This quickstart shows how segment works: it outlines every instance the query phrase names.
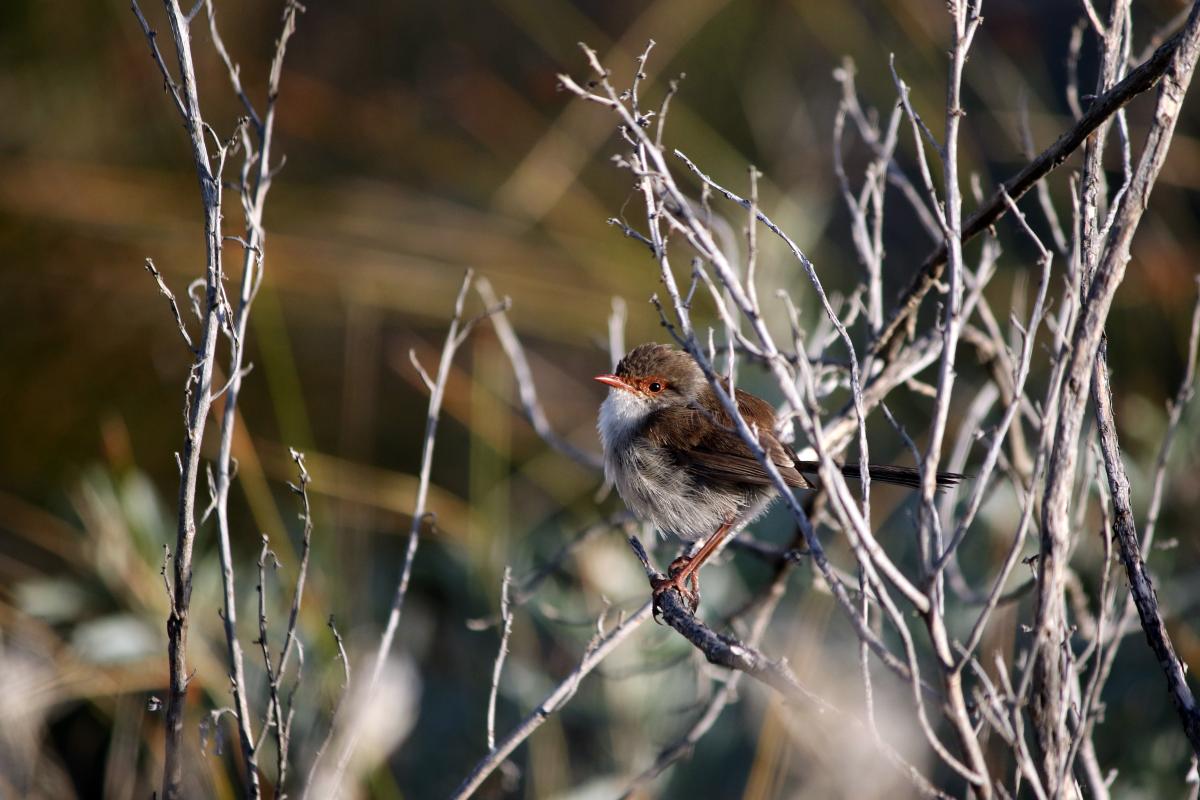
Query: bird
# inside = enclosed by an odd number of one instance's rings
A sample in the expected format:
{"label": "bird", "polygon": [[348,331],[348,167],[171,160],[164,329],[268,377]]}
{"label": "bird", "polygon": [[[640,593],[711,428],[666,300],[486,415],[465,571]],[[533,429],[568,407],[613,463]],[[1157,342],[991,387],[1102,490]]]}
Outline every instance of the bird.
{"label": "bird", "polygon": [[[763,514],[777,496],[773,480],[734,427],[733,422],[696,361],[688,352],[651,341],[633,348],[618,363],[614,372],[593,378],[610,388],[599,409],[597,426],[604,453],[604,474],[630,510],[660,531],[690,542],[705,541],[693,556],[683,555],[671,562],[666,576],[651,579],[656,609],[662,592],[677,589],[695,613],[699,603],[699,569],[728,535]],[[819,461],[800,460],[792,448],[777,436],[775,411],[769,402],[739,388],[734,393],[739,413],[758,438],[759,444],[789,488],[813,489]],[[919,489],[921,473],[909,467],[869,464],[870,480]],[[940,488],[954,486],[964,477],[958,473],[938,472],[935,484]],[[849,464],[839,467],[845,476],[860,479],[860,465]]]}

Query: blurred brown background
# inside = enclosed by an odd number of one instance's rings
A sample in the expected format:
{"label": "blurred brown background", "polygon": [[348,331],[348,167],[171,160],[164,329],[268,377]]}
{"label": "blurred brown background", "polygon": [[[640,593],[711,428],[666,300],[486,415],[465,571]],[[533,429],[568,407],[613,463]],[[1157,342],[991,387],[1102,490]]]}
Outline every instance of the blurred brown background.
{"label": "blurred brown background", "polygon": [[[763,170],[763,202],[836,288],[852,287],[857,268],[831,164],[831,127],[839,90],[830,73],[852,56],[864,102],[888,111],[894,101],[888,53],[940,133],[948,20],[939,1],[792,2],[495,0],[489,3],[309,4],[283,71],[276,152],[288,156],[267,203],[267,277],[251,317],[250,360],[235,448],[234,530],[248,615],[260,532],[270,536],[290,577],[299,522],[283,482],[293,477],[287,446],[307,452],[315,504],[314,568],[303,621],[312,702],[307,736],[318,737],[340,681],[324,622],[333,613],[362,664],[394,587],[414,489],[426,402],[406,355],[412,346],[431,369],[462,271],[472,266],[508,297],[553,424],[582,447],[594,449],[595,373],[609,366],[604,342],[611,297],[629,301],[628,342],[664,336],[648,302],[657,280],[643,249],[604,223],[623,208],[636,221],[628,174],[612,168],[614,120],[556,90],[555,73],[585,74],[576,41],[589,42],[623,80],[648,38],[655,38],[649,93],[658,99],[666,78],[687,73],[671,109],[667,140],[728,185],[743,186],[749,162]],[[152,257],[178,296],[200,271],[201,233],[197,190],[185,139],[128,5],[110,0],[73,6],[10,0],[0,6],[0,641],[6,683],[23,700],[10,712],[4,766],[31,759],[69,797],[143,797],[157,781],[161,721],[146,703],[166,682],[161,546],[172,539],[181,394],[188,359],[142,260]],[[434,467],[436,526],[424,539],[398,642],[412,714],[392,735],[403,742],[367,779],[375,796],[444,796],[484,750],[483,717],[496,633],[467,631],[464,620],[494,613],[504,564],[522,575],[595,517],[598,477],[548,451],[518,415],[509,367],[486,325],[467,345],[453,375]],[[1168,397],[1179,380],[1194,292],[1200,109],[1190,97],[1110,322],[1110,356],[1139,512]],[[605,797],[679,729],[691,690],[686,649],[662,631],[650,631],[516,755],[522,776],[491,795]],[[1021,167],[1017,106],[1025,98],[1040,148],[1071,124],[1064,99],[1066,43],[1079,6],[1067,1],[985,3],[985,23],[967,69],[963,159],[988,188]],[[605,598],[625,609],[645,596],[639,570],[615,533],[584,547],[518,621],[499,713],[503,732],[575,661]],[[656,784],[663,796],[787,796],[813,784],[820,762],[796,742],[779,752],[760,686],[744,688],[749,697],[702,742],[695,758]],[[1101,762],[1119,767],[1121,796],[1180,793],[1187,751],[1139,633],[1130,639],[1105,696],[1108,716],[1098,735]],[[1200,664],[1198,546],[1190,525],[1200,507],[1191,450],[1198,426],[1192,410],[1179,437],[1160,538],[1178,543],[1150,559],[1184,659]],[[199,543],[192,657],[202,689],[193,690],[195,712],[228,703],[219,628],[214,543],[207,527]],[[219,3],[219,23],[257,103],[280,14],[276,3]],[[818,648],[847,634],[827,602],[797,590],[779,628],[803,677],[801,640]],[[195,27],[205,117],[225,134],[240,112],[203,25]],[[898,290],[929,244],[899,213],[888,230],[889,287]],[[1153,0],[1134,10],[1140,42],[1178,10],[1178,2]],[[208,794],[230,796],[237,779],[215,752],[199,780]],[[778,254],[761,269],[807,303],[803,277]],[[1015,244],[1000,268],[1017,274],[1030,263]],[[236,199],[228,198],[226,225],[240,233]],[[159,7],[145,2],[152,24],[164,31]],[[752,582],[755,564],[726,568]],[[1085,88],[1095,59],[1084,49]],[[647,719],[647,697],[662,705]]]}

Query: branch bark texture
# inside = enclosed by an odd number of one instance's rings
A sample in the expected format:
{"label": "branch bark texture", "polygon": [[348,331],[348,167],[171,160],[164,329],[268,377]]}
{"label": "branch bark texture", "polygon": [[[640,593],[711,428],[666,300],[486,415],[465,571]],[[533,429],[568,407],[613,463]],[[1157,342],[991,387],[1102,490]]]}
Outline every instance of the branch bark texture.
{"label": "branch bark texture", "polygon": [[1150,192],[1163,165],[1185,95],[1200,52],[1200,2],[1193,9],[1177,41],[1159,87],[1154,118],[1141,158],[1119,203],[1094,274],[1083,301],[1071,340],[1059,402],[1060,414],[1049,464],[1043,504],[1041,546],[1038,568],[1039,587],[1035,631],[1034,711],[1044,779],[1052,785],[1058,782],[1070,743],[1068,724],[1069,692],[1066,659],[1069,647],[1064,592],[1072,534],[1069,510],[1075,481],[1078,443],[1095,360],[1113,297],[1124,276],[1133,236],[1147,205]]}

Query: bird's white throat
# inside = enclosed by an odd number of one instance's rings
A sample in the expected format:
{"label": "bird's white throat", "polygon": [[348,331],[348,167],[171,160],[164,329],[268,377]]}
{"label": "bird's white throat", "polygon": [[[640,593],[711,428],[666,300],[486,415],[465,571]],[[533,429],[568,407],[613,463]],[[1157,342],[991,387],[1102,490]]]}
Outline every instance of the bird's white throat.
{"label": "bird's white throat", "polygon": [[598,419],[598,429],[603,446],[607,455],[613,447],[625,444],[639,429],[653,410],[649,399],[632,392],[611,388],[601,406]]}

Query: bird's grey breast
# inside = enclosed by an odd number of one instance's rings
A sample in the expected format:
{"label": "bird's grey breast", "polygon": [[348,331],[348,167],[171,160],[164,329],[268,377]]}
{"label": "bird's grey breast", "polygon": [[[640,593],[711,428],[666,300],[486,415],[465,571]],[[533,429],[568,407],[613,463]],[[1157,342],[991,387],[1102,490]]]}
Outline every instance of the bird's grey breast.
{"label": "bird's grey breast", "polygon": [[709,536],[722,522],[740,517],[745,505],[746,497],[710,491],[700,484],[692,472],[682,466],[671,451],[642,435],[654,412],[649,404],[626,392],[615,391],[610,393],[601,407],[598,426],[605,454],[605,472],[630,510],[660,530],[690,540]]}

